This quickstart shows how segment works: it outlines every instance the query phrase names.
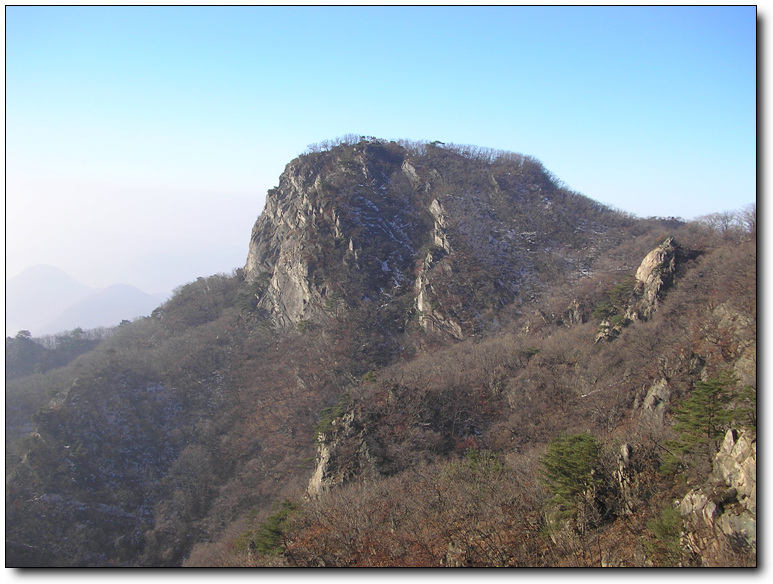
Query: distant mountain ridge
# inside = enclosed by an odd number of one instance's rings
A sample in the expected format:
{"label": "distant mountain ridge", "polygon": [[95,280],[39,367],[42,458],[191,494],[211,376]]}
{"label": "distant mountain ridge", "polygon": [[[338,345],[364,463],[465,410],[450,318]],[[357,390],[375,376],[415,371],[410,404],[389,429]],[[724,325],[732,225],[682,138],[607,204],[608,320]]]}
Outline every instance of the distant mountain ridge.
{"label": "distant mountain ridge", "polygon": [[130,320],[136,317],[149,315],[165,298],[165,294],[148,294],[136,287],[125,284],[115,284],[103,289],[89,287],[79,282],[60,269],[50,265],[38,265],[27,269],[20,274],[6,281],[6,335],[14,335],[20,330],[28,330],[35,336],[58,333],[80,327],[84,329],[117,325],[123,320]]}

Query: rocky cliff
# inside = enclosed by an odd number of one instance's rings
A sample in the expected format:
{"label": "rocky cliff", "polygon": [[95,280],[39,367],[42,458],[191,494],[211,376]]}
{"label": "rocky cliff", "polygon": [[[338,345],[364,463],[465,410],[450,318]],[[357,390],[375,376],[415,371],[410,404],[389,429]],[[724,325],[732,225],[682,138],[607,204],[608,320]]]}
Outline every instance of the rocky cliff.
{"label": "rocky cliff", "polygon": [[757,501],[756,478],[757,445],[756,436],[749,432],[732,429],[726,433],[722,446],[714,459],[713,471],[705,485],[692,489],[680,502],[679,509],[686,523],[686,529],[683,534],[683,545],[704,565],[730,565],[734,554],[756,550],[756,535]]}
{"label": "rocky cliff", "polygon": [[351,409],[340,417],[333,419],[328,431],[317,434],[318,445],[315,470],[309,482],[308,495],[317,496],[336,486],[357,478],[361,480],[378,476],[375,461],[368,448],[365,425],[355,409]]}
{"label": "rocky cliff", "polygon": [[677,246],[673,238],[671,236],[654,249],[644,258],[635,275],[637,302],[630,307],[626,315],[631,320],[650,317],[657,308],[663,294],[673,282],[676,271]]}
{"label": "rocky cliff", "polygon": [[520,298],[532,298],[547,280],[575,276],[590,265],[600,250],[614,242],[609,233],[626,221],[621,215],[564,188],[534,159],[512,154],[475,154],[434,143],[412,147],[370,138],[357,143],[339,145],[328,151],[305,154],[288,164],[277,187],[268,192],[265,209],[253,228],[245,270],[246,278],[256,284],[259,303],[282,329],[304,321],[319,322],[367,304],[380,308],[399,306],[400,320],[414,313],[423,327],[461,339],[483,326],[486,312]]}
{"label": "rocky cliff", "polygon": [[606,318],[600,323],[599,332],[595,341],[615,339],[624,327],[635,321],[649,319],[656,310],[669,288],[673,285],[676,274],[678,247],[673,238],[669,237],[646,255],[637,269],[630,290],[626,290],[626,284],[621,284],[617,288],[621,306],[616,307],[615,314],[610,318]]}
{"label": "rocky cliff", "polygon": [[256,281],[262,278],[268,283],[260,303],[274,318],[283,329],[304,320],[319,322],[362,301],[384,300],[411,287],[414,256],[425,238],[429,220],[426,208],[414,195],[408,172],[402,169],[403,154],[399,148],[370,143],[341,151],[310,154],[292,161],[281,176],[279,186],[268,192],[265,209],[253,229],[245,271],[248,280]]}

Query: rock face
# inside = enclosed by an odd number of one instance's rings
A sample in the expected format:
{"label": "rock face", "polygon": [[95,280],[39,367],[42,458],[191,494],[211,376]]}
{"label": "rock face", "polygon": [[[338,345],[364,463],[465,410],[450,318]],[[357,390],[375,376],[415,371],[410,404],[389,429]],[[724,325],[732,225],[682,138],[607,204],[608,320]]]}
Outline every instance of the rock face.
{"label": "rock face", "polygon": [[423,328],[461,339],[482,326],[487,311],[540,290],[547,272],[536,265],[552,265],[552,278],[569,276],[590,265],[589,249],[600,250],[607,240],[605,234],[627,219],[591,200],[562,188],[536,160],[513,154],[476,154],[435,144],[406,145],[366,138],[356,144],[342,144],[327,151],[305,154],[288,164],[277,187],[268,192],[265,209],[254,226],[244,272],[247,280],[256,284],[259,307],[269,313],[278,327],[287,329],[304,321],[319,323],[358,308],[386,312],[403,321],[416,317]]}
{"label": "rock face", "polygon": [[666,290],[673,282],[676,270],[676,261],[677,247],[673,239],[669,237],[657,247],[647,254],[637,270],[636,275],[636,288],[635,292],[638,297],[638,301],[629,310],[626,316],[631,320],[648,319],[657,309],[659,301]]}
{"label": "rock face", "polygon": [[378,475],[376,465],[369,451],[365,437],[365,429],[359,421],[355,410],[350,411],[332,421],[331,429],[327,432],[318,434],[318,445],[315,469],[307,489],[308,494],[313,497],[329,490],[333,487],[347,482],[354,477],[361,479]]}
{"label": "rock face", "polygon": [[676,273],[676,265],[678,248],[673,238],[669,237],[645,256],[637,270],[633,288],[624,311],[613,319],[602,320],[599,329],[595,342],[612,340],[617,337],[625,326],[636,320],[648,320],[657,309],[660,301],[667,291],[673,284]]}
{"label": "rock face", "polygon": [[643,421],[659,428],[663,428],[666,409],[669,404],[671,393],[671,387],[666,379],[659,379],[651,385],[643,401],[641,411],[641,417]]}
{"label": "rock face", "polygon": [[561,315],[561,321],[567,328],[584,322],[580,304],[578,300],[574,299],[567,307]]}
{"label": "rock face", "polygon": [[424,244],[432,225],[426,197],[416,196],[422,190],[416,170],[404,160],[408,154],[395,143],[364,142],[354,147],[341,146],[335,151],[304,155],[289,164],[280,178],[280,186],[268,192],[265,209],[253,229],[245,271],[247,280],[257,281],[262,278],[269,283],[259,302],[280,327],[286,328],[305,320],[320,322],[339,311],[354,307],[363,301],[384,302],[411,289],[414,281],[413,266],[418,249]]}
{"label": "rock face", "polygon": [[637,479],[636,475],[632,470],[632,450],[630,445],[626,443],[621,446],[617,461],[617,468],[614,473],[623,501],[623,512],[627,515],[631,514],[638,502],[635,497],[634,492],[634,483]]}
{"label": "rock face", "polygon": [[687,528],[683,537],[683,545],[702,561],[704,565],[726,565],[731,562],[734,554],[744,553],[756,555],[756,437],[747,431],[728,430],[720,450],[715,457],[713,471],[707,485],[692,490],[682,500],[679,507]]}

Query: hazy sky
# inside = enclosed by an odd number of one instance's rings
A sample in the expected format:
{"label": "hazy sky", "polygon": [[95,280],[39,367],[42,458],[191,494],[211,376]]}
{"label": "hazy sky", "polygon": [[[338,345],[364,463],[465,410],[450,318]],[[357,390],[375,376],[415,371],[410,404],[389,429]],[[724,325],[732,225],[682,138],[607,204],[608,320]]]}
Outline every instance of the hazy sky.
{"label": "hazy sky", "polygon": [[739,208],[756,201],[756,11],[753,7],[511,7],[315,8],[6,7],[6,277],[37,263],[54,264],[91,287],[123,282],[157,293],[196,278],[239,267],[245,262],[251,227],[263,208],[266,191],[277,184],[284,165],[314,142],[347,134],[472,144],[533,155],[570,187],[594,199],[641,216],[693,216]]}

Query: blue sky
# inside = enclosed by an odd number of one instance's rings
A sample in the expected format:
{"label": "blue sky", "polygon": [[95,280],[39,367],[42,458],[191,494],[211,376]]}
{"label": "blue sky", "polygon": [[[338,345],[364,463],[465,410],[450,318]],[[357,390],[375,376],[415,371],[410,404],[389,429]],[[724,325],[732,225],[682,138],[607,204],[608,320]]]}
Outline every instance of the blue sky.
{"label": "blue sky", "polygon": [[6,274],[9,278],[31,264],[47,263],[59,266],[88,285],[102,286],[121,281],[155,292],[244,263],[251,228],[285,165],[312,143],[349,133],[478,145],[533,155],[570,187],[594,199],[638,215],[691,217],[742,207],[756,201],[756,12],[754,7],[430,7],[120,8],[6,7]]}

